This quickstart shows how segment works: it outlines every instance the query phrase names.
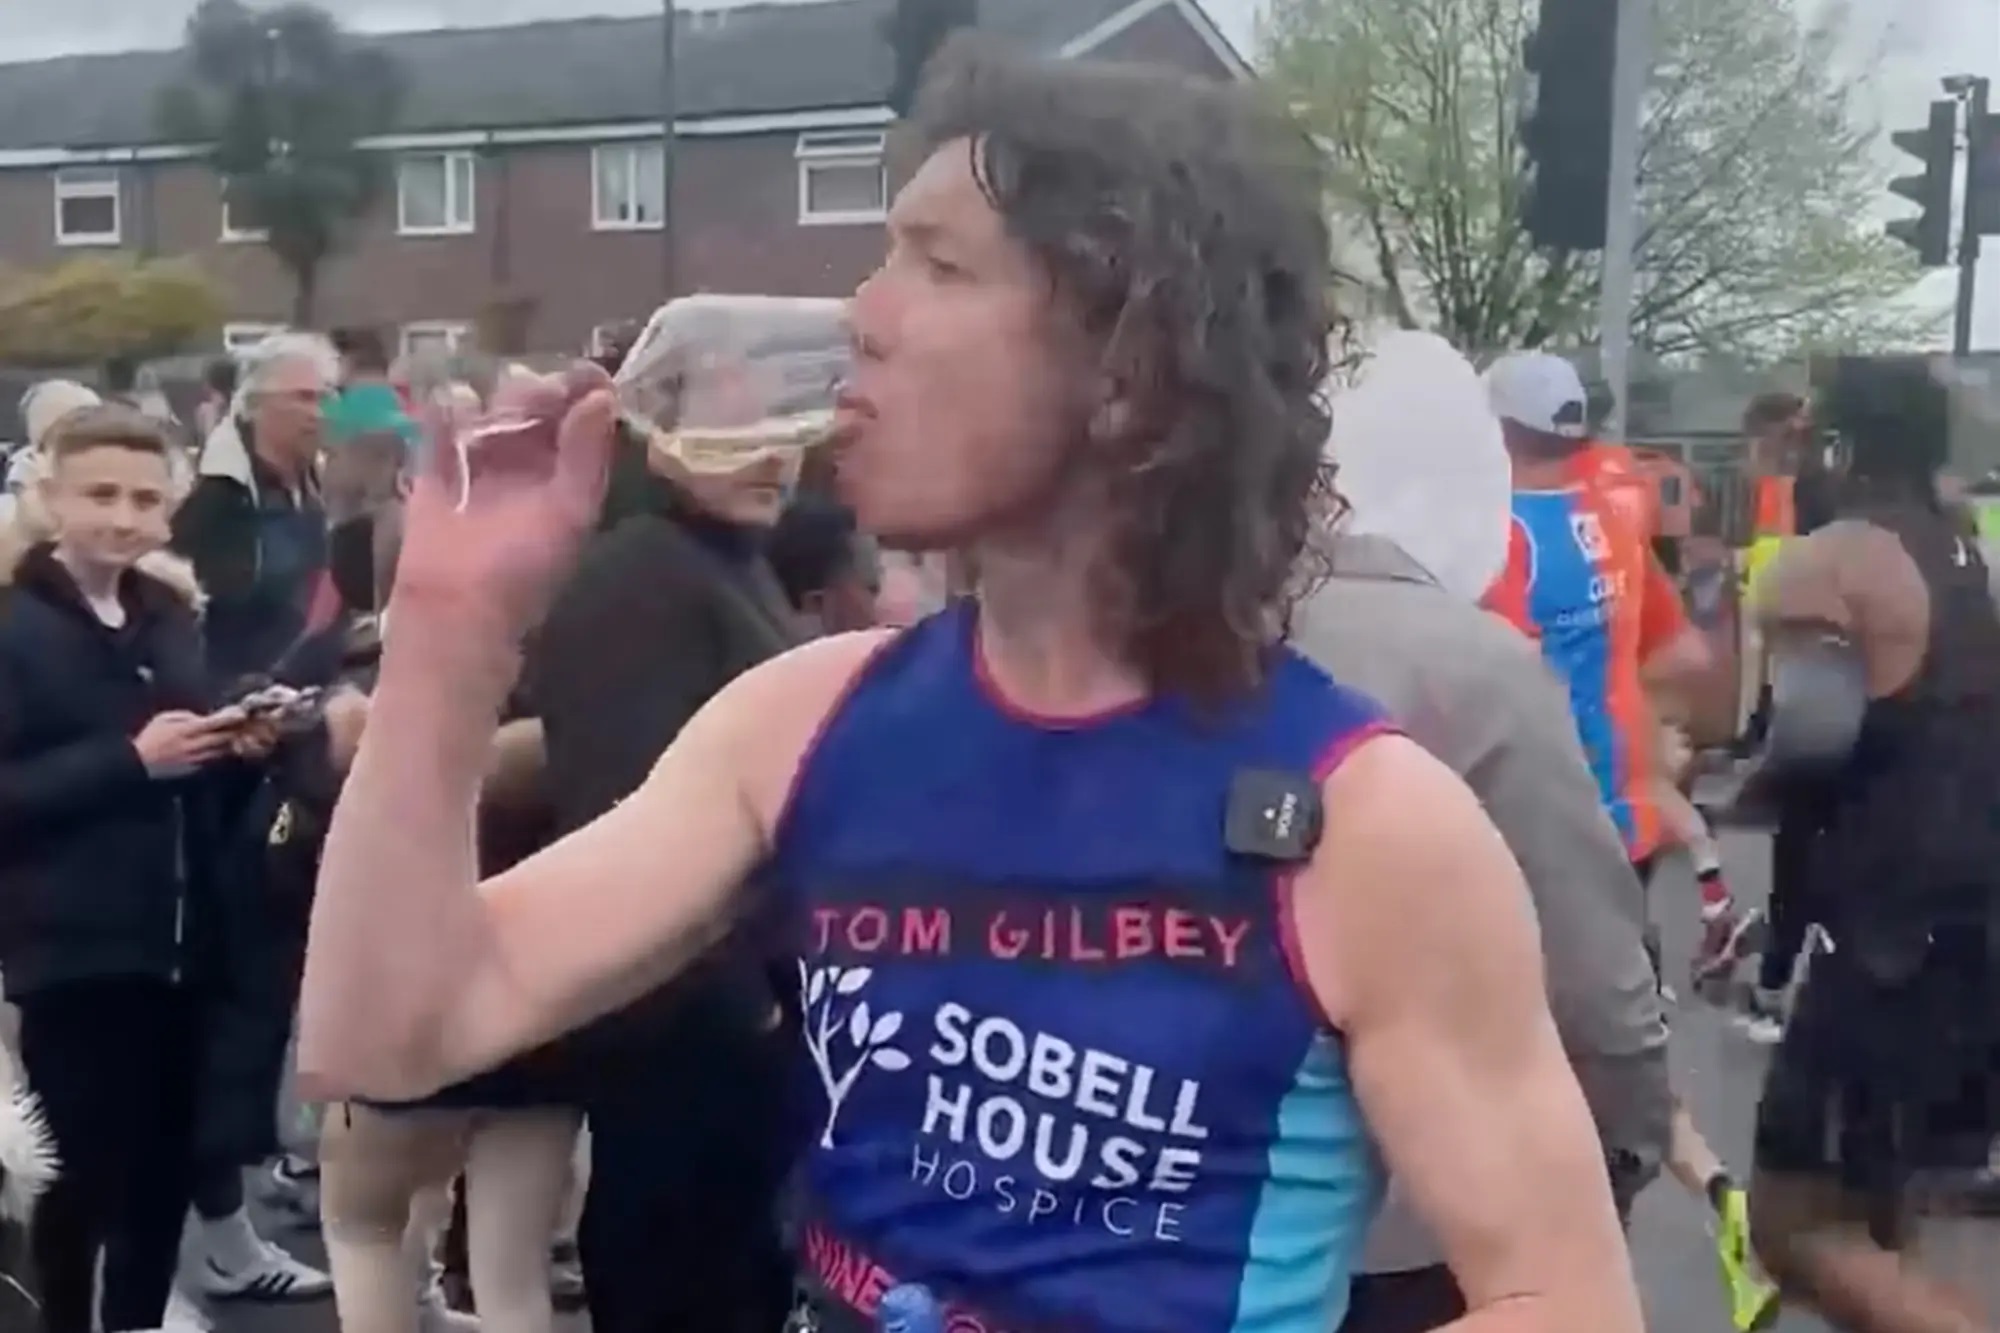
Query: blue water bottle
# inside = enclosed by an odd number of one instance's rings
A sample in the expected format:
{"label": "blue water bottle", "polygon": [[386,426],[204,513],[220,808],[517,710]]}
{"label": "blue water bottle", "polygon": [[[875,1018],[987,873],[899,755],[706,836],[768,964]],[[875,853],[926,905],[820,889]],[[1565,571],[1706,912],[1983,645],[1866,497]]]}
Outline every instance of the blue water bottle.
{"label": "blue water bottle", "polygon": [[921,1284],[907,1283],[892,1288],[883,1296],[878,1309],[876,1327],[879,1333],[946,1333],[943,1308],[929,1289]]}

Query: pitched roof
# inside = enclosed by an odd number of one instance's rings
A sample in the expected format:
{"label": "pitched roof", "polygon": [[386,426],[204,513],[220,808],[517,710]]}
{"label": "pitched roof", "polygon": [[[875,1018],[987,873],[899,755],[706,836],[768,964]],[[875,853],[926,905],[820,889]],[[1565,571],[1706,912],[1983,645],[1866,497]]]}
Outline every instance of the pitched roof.
{"label": "pitched roof", "polygon": [[[405,70],[407,90],[397,129],[404,133],[610,123],[656,117],[663,60],[661,16],[592,18],[368,36],[362,39],[393,51]],[[694,117],[881,105],[891,80],[892,56],[881,33],[895,0],[822,0],[818,3],[762,4],[680,14],[676,31],[679,114]],[[185,66],[179,51],[131,51],[0,65],[0,150],[148,145],[163,141],[156,109]],[[983,0],[980,27],[1036,50],[1051,52],[1129,7],[1133,0]]]}

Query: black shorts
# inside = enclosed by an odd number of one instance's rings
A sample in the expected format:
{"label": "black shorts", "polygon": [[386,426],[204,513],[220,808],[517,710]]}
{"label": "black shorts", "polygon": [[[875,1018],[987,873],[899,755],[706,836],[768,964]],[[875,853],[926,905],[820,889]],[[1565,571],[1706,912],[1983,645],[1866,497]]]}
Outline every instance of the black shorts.
{"label": "black shorts", "polygon": [[1468,1308],[1449,1268],[1443,1265],[1403,1272],[1357,1275],[1352,1282],[1348,1311],[1338,1333],[1428,1333],[1463,1317]]}
{"label": "black shorts", "polygon": [[2000,1026],[1995,1017],[1992,969],[1977,957],[1978,944],[1955,950],[1947,939],[1930,947],[1938,957],[1901,980],[1884,982],[1847,948],[1818,956],[1799,994],[1794,1013],[1768,1071],[1757,1119],[1754,1162],[1761,1171],[1815,1176],[1836,1175],[1847,1188],[1866,1194],[1900,1193],[1914,1173],[1971,1171],[1984,1164],[2000,1125]]}

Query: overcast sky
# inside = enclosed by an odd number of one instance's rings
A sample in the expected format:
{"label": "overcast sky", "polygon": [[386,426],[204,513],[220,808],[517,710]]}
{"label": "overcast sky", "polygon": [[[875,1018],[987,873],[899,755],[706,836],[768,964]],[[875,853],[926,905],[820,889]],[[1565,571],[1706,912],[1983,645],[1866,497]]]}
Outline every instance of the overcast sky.
{"label": "overcast sky", "polygon": [[[1949,73],[1985,74],[2000,80],[2000,0],[1805,0],[1810,4],[1845,3],[1851,14],[1855,60],[1871,71],[1872,114],[1884,126],[1923,124],[1925,103],[1938,94],[1936,78]],[[0,60],[30,59],[51,54],[174,44],[194,0],[0,0]],[[524,21],[532,18],[658,12],[662,0],[318,0],[352,27],[385,30]],[[1253,46],[1256,12],[1264,0],[1200,0],[1223,29],[1246,53]],[[1992,258],[1982,285],[1977,343],[2000,348],[2000,258]],[[683,9],[715,7],[730,0],[679,0]],[[1939,274],[1940,301],[1950,300],[1950,278]],[[1897,206],[1884,192],[1885,214]]]}

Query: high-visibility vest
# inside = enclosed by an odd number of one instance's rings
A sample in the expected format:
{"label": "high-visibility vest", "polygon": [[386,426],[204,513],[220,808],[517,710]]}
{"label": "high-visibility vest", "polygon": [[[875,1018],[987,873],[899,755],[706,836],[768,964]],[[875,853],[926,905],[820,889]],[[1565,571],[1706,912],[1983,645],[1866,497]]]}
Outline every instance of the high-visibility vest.
{"label": "high-visibility vest", "polygon": [[1974,496],[1970,502],[1976,518],[1980,537],[1987,542],[2000,542],[2000,497]]}
{"label": "high-visibility vest", "polygon": [[1785,539],[1797,535],[1797,523],[1795,499],[1796,479],[1786,476],[1764,476],[1756,479],[1753,494],[1753,535],[1746,554],[1744,569],[1745,592],[1752,592],[1763,571],[1776,556]]}

